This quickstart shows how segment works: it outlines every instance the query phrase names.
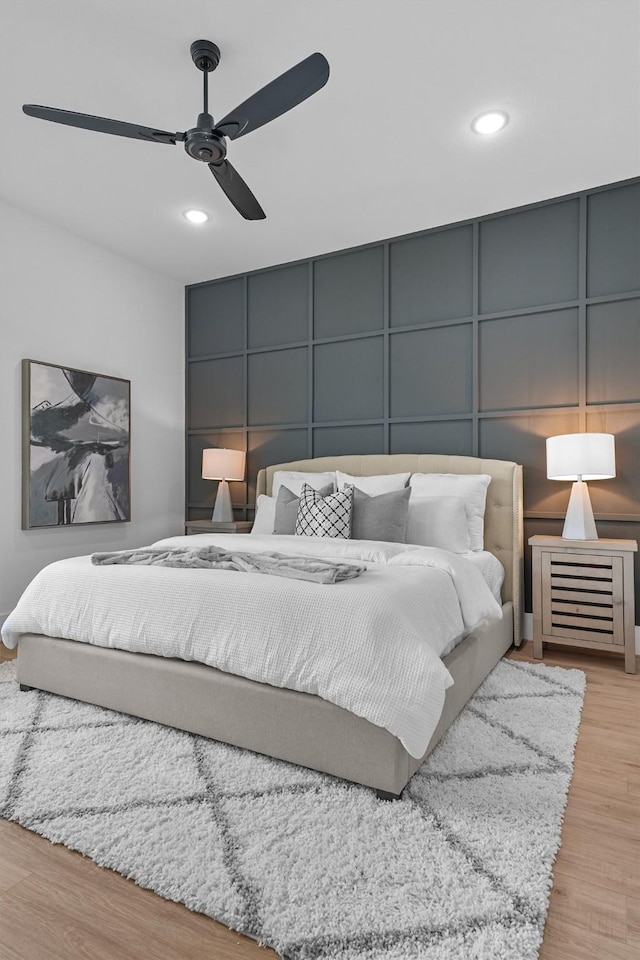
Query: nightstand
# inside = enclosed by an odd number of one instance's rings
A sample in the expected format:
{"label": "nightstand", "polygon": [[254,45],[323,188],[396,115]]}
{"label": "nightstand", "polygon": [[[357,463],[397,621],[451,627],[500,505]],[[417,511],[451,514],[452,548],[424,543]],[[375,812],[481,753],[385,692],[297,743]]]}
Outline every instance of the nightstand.
{"label": "nightstand", "polygon": [[532,536],[528,541],[532,548],[533,576],[533,656],[540,660],[543,655],[543,642],[625,653],[625,672],[636,673],[635,646],[633,565],[637,542],[632,540],[599,539],[595,540],[568,540],[552,536]]}
{"label": "nightstand", "polygon": [[237,534],[248,534],[251,530],[253,523],[252,521],[243,521],[215,522],[211,520],[185,520],[185,535],[196,534],[214,533]]}

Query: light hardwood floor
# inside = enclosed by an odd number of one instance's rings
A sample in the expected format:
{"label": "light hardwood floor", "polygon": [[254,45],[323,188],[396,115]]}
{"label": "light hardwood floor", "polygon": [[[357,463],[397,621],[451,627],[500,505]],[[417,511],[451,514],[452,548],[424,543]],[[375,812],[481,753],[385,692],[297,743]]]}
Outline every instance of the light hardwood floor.
{"label": "light hardwood floor", "polygon": [[[540,960],[636,960],[640,954],[640,675],[624,674],[621,659],[554,647],[544,658],[548,664],[583,668],[589,678],[560,850],[555,866],[550,908]],[[0,821],[0,957],[4,960],[242,960],[275,958],[277,954],[178,904],[166,901],[116,874],[11,823]],[[518,660],[532,660],[531,643],[509,655]],[[10,655],[0,644],[0,660]]]}

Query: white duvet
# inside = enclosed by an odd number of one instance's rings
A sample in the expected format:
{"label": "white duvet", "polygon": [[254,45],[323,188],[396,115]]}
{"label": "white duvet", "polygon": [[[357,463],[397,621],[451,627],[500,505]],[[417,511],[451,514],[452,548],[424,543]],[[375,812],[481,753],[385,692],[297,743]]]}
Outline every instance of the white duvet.
{"label": "white duvet", "polygon": [[34,579],[1,629],[4,644],[14,648],[21,633],[37,633],[132,651],[196,661],[254,680],[318,695],[392,732],[413,757],[422,757],[441,714],[445,692],[453,682],[441,659],[463,635],[487,619],[501,618],[501,609],[478,569],[463,557],[435,548],[377,542],[279,536],[201,535],[160,540],[154,546],[212,543],[247,553],[268,550],[364,563],[368,570],[357,579],[330,585],[239,572],[122,565],[93,566],[88,556],[66,559],[47,566]]}

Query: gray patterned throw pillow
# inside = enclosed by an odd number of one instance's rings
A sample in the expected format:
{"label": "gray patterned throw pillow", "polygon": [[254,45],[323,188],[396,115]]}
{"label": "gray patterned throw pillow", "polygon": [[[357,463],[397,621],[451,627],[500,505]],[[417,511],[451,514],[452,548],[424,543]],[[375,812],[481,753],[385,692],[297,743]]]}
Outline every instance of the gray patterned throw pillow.
{"label": "gray patterned throw pillow", "polygon": [[342,538],[349,539],[351,532],[351,521],[353,498],[353,486],[347,486],[340,492],[324,497],[307,484],[303,484],[296,521],[295,532],[297,536],[308,536]]}

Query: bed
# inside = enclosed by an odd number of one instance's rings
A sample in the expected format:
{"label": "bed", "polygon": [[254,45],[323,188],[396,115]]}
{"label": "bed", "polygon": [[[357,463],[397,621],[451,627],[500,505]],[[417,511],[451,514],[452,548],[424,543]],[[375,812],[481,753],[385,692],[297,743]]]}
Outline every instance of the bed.
{"label": "bed", "polygon": [[321,472],[339,470],[358,477],[405,472],[417,473],[490,474],[484,526],[485,549],[500,560],[505,574],[501,592],[502,618],[492,620],[465,636],[442,660],[454,682],[446,691],[440,717],[422,757],[413,756],[391,732],[317,695],[260,682],[193,661],[105,647],[36,633],[22,632],[18,645],[17,670],[19,684],[106,707],[218,740],[374,788],[382,799],[396,798],[474,692],[511,645],[521,643],[522,593],[522,469],[514,462],[452,456],[409,454],[319,458],[271,466],[258,473],[256,495],[271,493],[274,473],[278,470]]}

